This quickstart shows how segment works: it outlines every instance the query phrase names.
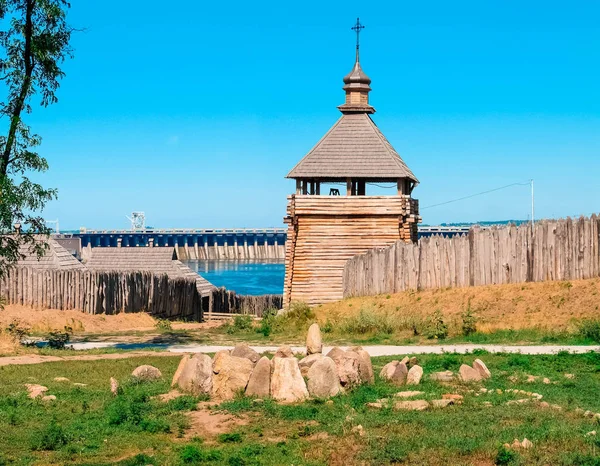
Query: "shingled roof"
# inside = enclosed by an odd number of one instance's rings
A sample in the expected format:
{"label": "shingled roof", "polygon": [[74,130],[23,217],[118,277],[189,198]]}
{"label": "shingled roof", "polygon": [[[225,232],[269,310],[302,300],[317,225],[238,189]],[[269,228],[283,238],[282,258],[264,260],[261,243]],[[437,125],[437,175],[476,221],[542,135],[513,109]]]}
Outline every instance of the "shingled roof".
{"label": "shingled roof", "polygon": [[184,264],[175,258],[175,252],[173,247],[141,247],[107,248],[92,248],[85,263],[86,267],[93,270],[116,271],[148,271],[157,274],[165,274],[172,278],[183,277],[194,278],[198,289],[201,294],[205,294],[217,288]]}
{"label": "shingled roof", "polygon": [[36,238],[36,241],[48,243],[48,248],[42,257],[38,258],[36,254],[30,251],[30,245],[22,244],[19,248],[19,253],[24,257],[16,262],[16,266],[30,267],[37,269],[52,270],[57,269],[62,270],[81,269],[85,268],[78,259],[52,238]]}
{"label": "shingled roof", "polygon": [[287,178],[341,179],[346,178],[363,178],[380,180],[406,178],[418,183],[415,176],[391,145],[367,113],[350,113],[344,114],[316,145],[288,174]]}

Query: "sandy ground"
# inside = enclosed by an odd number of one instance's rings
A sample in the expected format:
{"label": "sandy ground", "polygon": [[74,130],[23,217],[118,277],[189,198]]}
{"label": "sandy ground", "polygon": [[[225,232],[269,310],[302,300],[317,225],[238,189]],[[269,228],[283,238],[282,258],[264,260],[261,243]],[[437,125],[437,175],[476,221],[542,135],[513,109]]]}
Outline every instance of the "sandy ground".
{"label": "sandy ground", "polygon": [[332,317],[342,317],[355,315],[364,310],[387,314],[408,319],[415,316],[425,317],[440,309],[450,322],[460,321],[460,316],[469,306],[478,318],[477,329],[482,332],[504,329],[518,329],[536,327],[558,330],[571,328],[577,320],[588,318],[598,318],[600,314],[600,279],[591,279],[566,282],[552,282],[530,283],[421,291],[371,297],[352,298],[314,308],[317,318],[323,322]]}

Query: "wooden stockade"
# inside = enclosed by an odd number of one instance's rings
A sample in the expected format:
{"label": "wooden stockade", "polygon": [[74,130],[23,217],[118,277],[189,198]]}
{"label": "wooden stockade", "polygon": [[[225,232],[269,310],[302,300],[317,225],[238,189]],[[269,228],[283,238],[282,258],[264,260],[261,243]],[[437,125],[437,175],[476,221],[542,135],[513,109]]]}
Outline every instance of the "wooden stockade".
{"label": "wooden stockade", "polygon": [[239,295],[234,291],[227,290],[223,287],[212,291],[211,303],[209,306],[209,310],[204,316],[209,320],[230,317],[234,314],[248,314],[258,317],[262,317],[264,311],[268,309],[276,309],[278,310],[282,308],[283,299],[282,295],[267,295],[257,296]]}
{"label": "wooden stockade", "polygon": [[157,275],[150,272],[104,272],[81,269],[71,270],[41,270],[28,267],[12,267],[5,278],[0,280],[0,295],[5,297],[9,304],[19,304],[36,308],[47,308],[63,310],[78,310],[91,314],[116,314],[120,312],[146,312],[156,317],[165,318],[173,318],[197,321],[202,320],[201,296],[197,289],[195,280],[188,278],[170,278],[166,275]]}
{"label": "wooden stockade", "polygon": [[428,289],[528,282],[532,281],[585,279],[600,276],[600,221],[595,215],[590,218],[552,220],[536,222],[532,232],[532,225],[497,227],[488,229],[472,228],[468,234],[449,238],[438,236],[424,238],[413,244],[400,241],[385,249],[374,249],[366,253],[354,256],[345,264],[343,280],[344,297],[364,296],[399,292],[414,289]]}

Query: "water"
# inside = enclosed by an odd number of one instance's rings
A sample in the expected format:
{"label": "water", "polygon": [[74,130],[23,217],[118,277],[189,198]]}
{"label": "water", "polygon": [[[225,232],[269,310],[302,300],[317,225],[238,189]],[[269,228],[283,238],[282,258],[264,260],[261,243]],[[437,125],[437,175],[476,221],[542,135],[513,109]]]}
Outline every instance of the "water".
{"label": "water", "polygon": [[246,295],[283,294],[285,266],[282,261],[272,260],[246,261],[207,260],[186,261],[189,267],[217,287],[224,287],[239,294]]}

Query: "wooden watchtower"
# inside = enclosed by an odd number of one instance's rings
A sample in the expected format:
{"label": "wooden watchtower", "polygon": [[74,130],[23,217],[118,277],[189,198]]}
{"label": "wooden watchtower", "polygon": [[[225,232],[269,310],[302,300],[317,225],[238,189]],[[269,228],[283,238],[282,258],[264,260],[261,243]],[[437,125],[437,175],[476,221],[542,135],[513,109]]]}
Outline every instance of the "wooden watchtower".
{"label": "wooden watchtower", "polygon": [[[369,103],[370,79],[360,67],[358,33],[362,27],[358,21],[354,28],[357,32],[356,61],[350,73],[344,77],[345,103],[338,108],[343,115],[313,148],[286,176],[296,180],[296,193],[288,197],[287,217],[283,220],[288,224],[284,290],[284,307],[295,301],[303,301],[311,305],[343,299],[343,267],[350,257],[376,247],[383,247],[401,239],[407,242],[417,241],[418,201],[410,196],[418,180],[375,124],[371,117],[375,110]],[[367,189],[371,183],[393,183],[392,195],[369,195]],[[321,188],[326,183],[340,186],[322,193]]]}

